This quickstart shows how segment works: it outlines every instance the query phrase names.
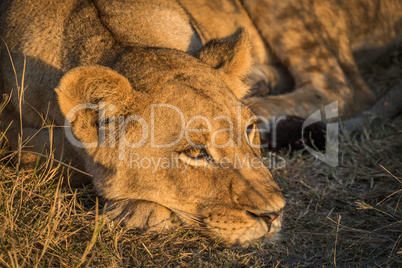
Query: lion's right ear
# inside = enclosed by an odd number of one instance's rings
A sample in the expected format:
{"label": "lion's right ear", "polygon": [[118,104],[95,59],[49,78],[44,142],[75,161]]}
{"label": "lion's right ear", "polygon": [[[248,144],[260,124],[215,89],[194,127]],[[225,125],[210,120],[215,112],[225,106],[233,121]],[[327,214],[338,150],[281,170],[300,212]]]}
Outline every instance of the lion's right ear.
{"label": "lion's right ear", "polygon": [[218,71],[223,74],[223,78],[227,84],[231,89],[238,99],[240,99],[248,93],[248,88],[241,82],[249,73],[253,63],[251,51],[251,47],[246,30],[240,27],[235,33],[225,38],[211,40],[205,44],[203,48],[198,52],[197,57]]}
{"label": "lion's right ear", "polygon": [[101,66],[88,66],[84,67],[78,67],[71,70],[64,75],[60,81],[59,85],[56,89],[60,109],[65,118],[70,122],[74,133],[78,139],[85,143],[98,142],[99,113],[101,108],[101,102],[106,108],[107,117],[113,116],[126,115],[133,111],[138,104],[141,93],[133,90],[129,82],[126,78],[115,71],[109,68]]}

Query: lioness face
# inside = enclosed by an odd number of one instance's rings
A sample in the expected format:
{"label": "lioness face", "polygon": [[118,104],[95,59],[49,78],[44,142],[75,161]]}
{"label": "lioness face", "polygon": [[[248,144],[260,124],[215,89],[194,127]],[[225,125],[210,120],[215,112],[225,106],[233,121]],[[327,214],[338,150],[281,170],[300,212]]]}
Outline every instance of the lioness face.
{"label": "lioness face", "polygon": [[[255,240],[273,239],[280,230],[282,212],[285,202],[270,173],[260,159],[259,140],[255,125],[256,119],[251,111],[239,102],[233,87],[242,84],[239,77],[229,70],[234,66],[229,64],[229,69],[222,69],[205,62],[202,56],[197,58],[181,52],[159,49],[129,52],[114,67],[120,74],[108,68],[98,66],[77,68],[69,72],[62,80],[58,89],[60,108],[71,124],[71,128],[92,160],[88,165],[95,177],[94,183],[101,195],[112,201],[141,200],[162,206],[173,212],[181,221],[199,226],[209,236],[220,239],[227,244],[247,244]],[[145,53],[140,64],[143,72],[135,74],[131,70],[141,67],[135,64],[141,53]],[[81,106],[89,101],[91,105]]]}
{"label": "lioness face", "polygon": [[[259,149],[251,147],[258,145],[258,137],[255,127],[255,120],[250,110],[241,104],[221,79],[211,69],[202,71],[202,77],[188,77],[192,83],[172,81],[164,83],[164,88],[167,92],[162,106],[158,106],[146,121],[153,122],[154,133],[143,148],[130,150],[131,157],[128,162],[118,168],[127,172],[123,177],[127,178],[127,186],[133,178],[140,178],[133,186],[133,196],[160,204],[174,211],[184,221],[201,225],[209,236],[221,238],[225,242],[231,244],[236,243],[243,244],[262,237],[270,237],[279,232],[284,200],[268,169],[261,162]],[[183,71],[182,76],[185,81],[187,76]],[[123,168],[130,165],[134,170]],[[138,140],[137,134],[133,140]],[[187,71],[192,67],[188,66]]]}

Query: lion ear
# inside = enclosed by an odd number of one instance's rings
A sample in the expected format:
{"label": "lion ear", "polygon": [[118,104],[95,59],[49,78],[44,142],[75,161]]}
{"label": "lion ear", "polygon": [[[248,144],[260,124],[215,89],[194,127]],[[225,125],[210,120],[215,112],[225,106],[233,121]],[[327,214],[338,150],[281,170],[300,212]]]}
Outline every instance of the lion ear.
{"label": "lion ear", "polygon": [[64,75],[56,89],[60,110],[64,116],[71,124],[74,135],[82,142],[87,143],[93,143],[98,141],[99,114],[101,109],[104,109],[107,117],[122,115],[126,115],[136,107],[138,106],[140,96],[138,96],[139,92],[133,90],[130,83],[126,78],[115,71],[109,68],[101,66],[88,66],[84,67],[78,67],[71,70]]}
{"label": "lion ear", "polygon": [[74,68],[65,74],[62,78],[56,90],[57,94],[58,94],[59,106],[64,116],[74,107],[81,104],[91,103],[92,104],[104,101],[115,105],[123,114],[125,110],[130,108],[132,102],[134,102],[137,97],[129,82],[126,78],[110,68],[94,65],[96,66],[87,66]]}
{"label": "lion ear", "polygon": [[198,52],[197,57],[201,60],[224,74],[224,80],[232,90],[236,97],[240,99],[248,93],[248,89],[242,81],[244,80],[249,73],[253,62],[251,52],[251,45],[250,45],[247,33],[243,28],[239,28],[234,34],[222,39],[215,39],[211,40],[204,45],[202,49]]}

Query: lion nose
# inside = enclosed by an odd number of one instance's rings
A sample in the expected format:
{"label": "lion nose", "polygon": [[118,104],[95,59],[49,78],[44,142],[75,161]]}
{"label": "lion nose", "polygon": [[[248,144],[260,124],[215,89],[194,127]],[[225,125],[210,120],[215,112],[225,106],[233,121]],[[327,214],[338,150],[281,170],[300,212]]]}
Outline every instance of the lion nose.
{"label": "lion nose", "polygon": [[258,219],[262,219],[266,224],[268,228],[268,232],[270,231],[272,222],[276,219],[282,214],[283,210],[279,210],[279,211],[274,212],[257,214],[249,211],[247,211],[247,215],[248,214],[254,218]]}

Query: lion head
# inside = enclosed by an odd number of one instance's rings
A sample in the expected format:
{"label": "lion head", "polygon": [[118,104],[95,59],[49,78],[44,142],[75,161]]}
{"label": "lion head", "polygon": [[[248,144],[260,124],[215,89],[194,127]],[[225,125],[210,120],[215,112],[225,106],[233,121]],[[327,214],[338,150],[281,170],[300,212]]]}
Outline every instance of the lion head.
{"label": "lion head", "polygon": [[242,30],[227,38],[209,41],[195,56],[176,50],[160,48],[133,48],[124,50],[110,67],[88,66],[72,69],[62,79],[57,89],[60,109],[70,125],[69,139],[86,157],[86,167],[94,176],[94,184],[99,193],[111,202],[111,215],[124,220],[127,225],[140,228],[169,227],[178,219],[182,222],[198,225],[205,234],[213,238],[219,238],[226,244],[247,244],[256,240],[272,240],[281,229],[281,218],[285,202],[278,187],[268,169],[262,163],[255,115],[238,100],[248,91],[243,79],[252,64],[246,33]]}

